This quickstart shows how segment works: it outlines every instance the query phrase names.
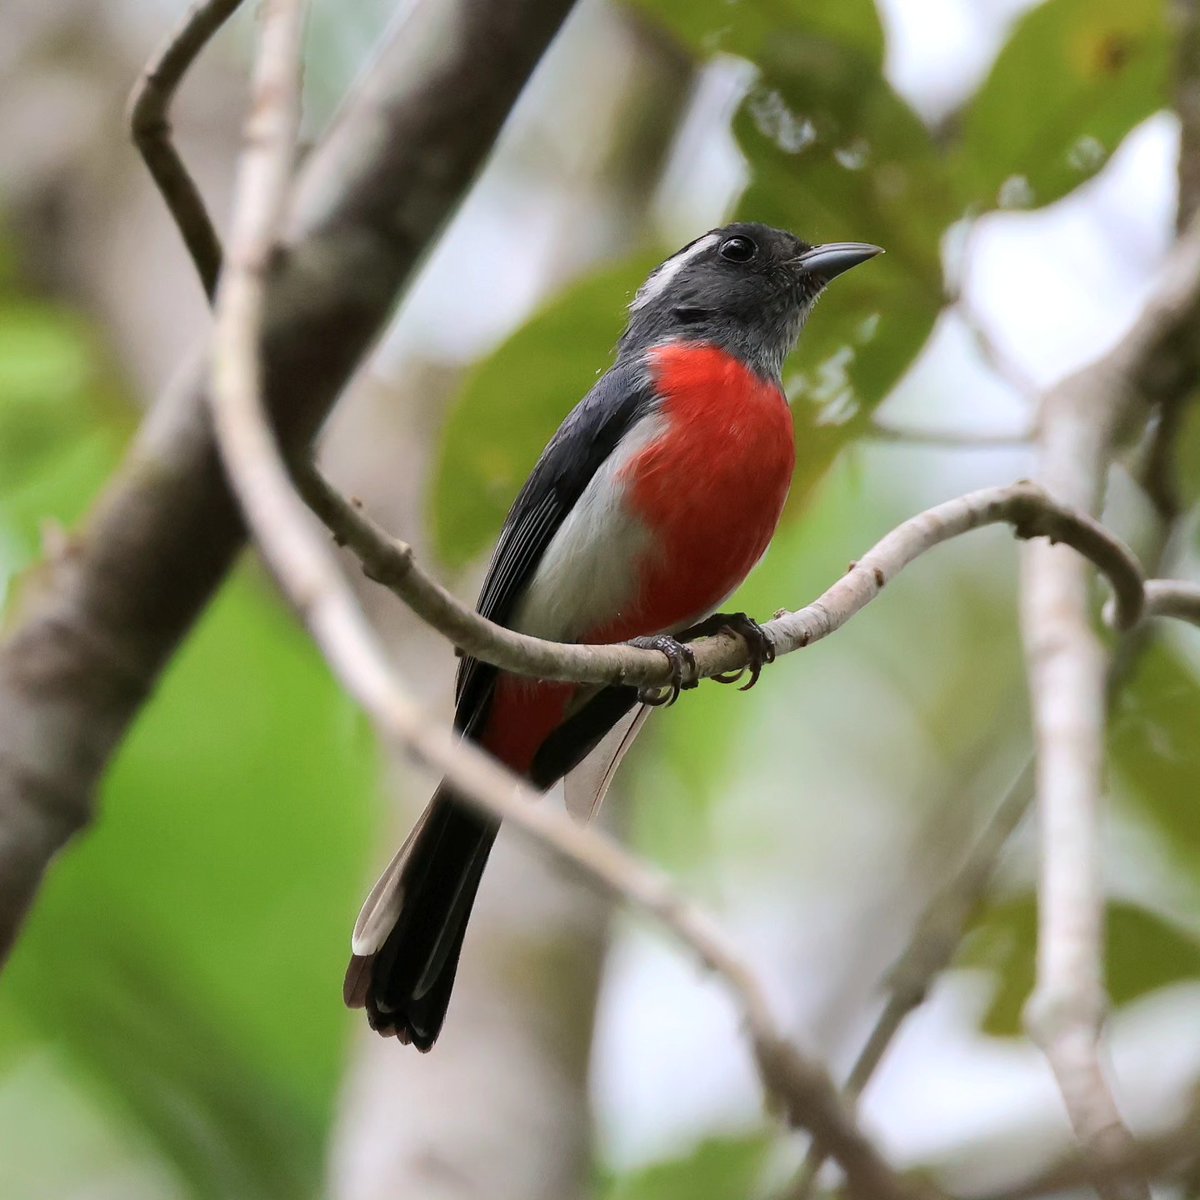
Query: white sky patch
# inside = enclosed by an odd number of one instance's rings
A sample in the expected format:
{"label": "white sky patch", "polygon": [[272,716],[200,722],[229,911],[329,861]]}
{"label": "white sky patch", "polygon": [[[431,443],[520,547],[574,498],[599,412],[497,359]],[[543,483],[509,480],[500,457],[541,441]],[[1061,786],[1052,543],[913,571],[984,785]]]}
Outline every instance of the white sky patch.
{"label": "white sky patch", "polygon": [[658,267],[638,291],[630,307],[632,311],[637,311],[662,294],[671,282],[685,266],[714,245],[718,239],[718,234],[710,232],[689,245]]}

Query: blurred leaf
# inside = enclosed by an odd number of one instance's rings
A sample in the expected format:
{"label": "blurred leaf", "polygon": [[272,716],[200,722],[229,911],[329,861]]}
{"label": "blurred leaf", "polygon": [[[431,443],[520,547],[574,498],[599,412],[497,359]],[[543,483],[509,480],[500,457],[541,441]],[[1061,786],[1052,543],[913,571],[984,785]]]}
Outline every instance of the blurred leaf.
{"label": "blurred leaf", "polygon": [[29,558],[36,548],[39,523],[49,516],[68,523],[80,515],[113,463],[132,424],[132,413],[122,404],[114,374],[91,329],[83,320],[61,307],[0,295],[0,519],[10,532],[11,548],[0,546],[0,578]]}
{"label": "blurred leaf", "polygon": [[877,242],[936,293],[940,291],[939,240],[946,226],[958,216],[946,171],[928,131],[916,113],[894,92],[869,58],[839,43],[812,38],[797,28],[779,29],[763,51],[760,79],[735,121],[735,132],[751,167],[751,184],[738,209],[743,216],[789,227],[813,241],[856,240]]}
{"label": "blurred leaf", "polygon": [[1122,797],[1161,831],[1165,846],[1192,870],[1200,856],[1200,806],[1194,800],[1200,793],[1200,681],[1167,639],[1157,637],[1141,655],[1136,670],[1119,695],[1113,717],[1110,741],[1110,761]]}
{"label": "blurred leaf", "polygon": [[1200,502],[1200,405],[1184,404],[1179,426],[1174,442],[1176,459],[1173,468],[1173,481],[1178,488],[1183,508],[1188,509]]}
{"label": "blurred leaf", "polygon": [[1126,134],[1149,115],[1169,104],[1167,82],[1170,42],[1166,28],[1165,7],[1159,0],[1048,0],[1023,16],[984,83],[964,111],[959,164],[968,200],[989,207],[1000,205],[1023,207],[1051,203],[1099,172]]}
{"label": "blurred leaf", "polygon": [[[888,255],[836,281],[802,339],[797,361],[803,366],[788,388],[810,417],[798,420],[798,445],[812,449],[810,474],[799,476],[794,494],[801,500],[848,436],[831,430],[875,409],[927,340],[942,304],[941,236],[958,214],[945,166],[923,122],[883,78],[876,44],[877,16],[855,6],[761,5],[739,6],[726,49],[742,54],[758,67],[758,79],[735,121],[734,130],[750,169],[750,186],[738,205],[738,216],[791,229],[812,241],[856,240],[877,242]],[[850,27],[873,30],[871,37],[853,36]],[[836,8],[839,21],[827,19]]]}
{"label": "blurred leaf", "polygon": [[513,499],[558,425],[610,365],[613,349],[623,327],[624,307],[660,258],[643,256],[600,272],[571,287],[536,315],[475,369],[450,413],[432,483],[432,514],[436,551],[449,566],[462,566],[494,542]]}
{"label": "blurred leaf", "polygon": [[884,48],[883,32],[874,0],[734,0],[633,0],[633,5],[666,27],[687,45],[700,54],[729,53],[757,62],[781,28],[795,28],[854,47],[873,63],[877,72],[882,68]]}
{"label": "blurred leaf", "polygon": [[785,369],[785,387],[792,403],[798,457],[789,500],[790,515],[806,511],[814,488],[819,484],[838,455],[864,432],[878,406],[902,376],[933,330],[941,304],[931,291],[912,278],[900,261],[887,256],[872,261],[836,280],[809,321],[797,349]]}
{"label": "blurred leaf", "polygon": [[[1131,904],[1120,902],[1108,906],[1106,937],[1106,974],[1108,991],[1114,1008],[1121,1006],[1168,985],[1200,976],[1200,944],[1189,934],[1157,914]],[[988,910],[974,931],[961,961],[967,964],[991,968],[997,977],[997,988],[982,1024],[983,1032],[999,1037],[1022,1035],[1021,1012],[1035,984],[1036,900],[1031,894]]]}
{"label": "blurred leaf", "polygon": [[929,337],[943,302],[939,239],[956,216],[944,167],[920,118],[891,90],[872,61],[853,49],[788,28],[777,31],[761,54],[762,78],[735,121],[735,133],[751,167],[751,182],[738,207],[739,216],[793,229],[812,241],[858,240],[880,243],[888,253],[835,281],[805,331],[793,360],[794,373],[785,376],[795,411],[800,458],[792,495],[792,511],[803,507],[811,489],[907,369]]}
{"label": "blurred leaf", "polygon": [[600,1200],[717,1200],[748,1200],[757,1194],[771,1142],[765,1134],[707,1139],[682,1158],[653,1164],[636,1172],[611,1178],[599,1192]]}
{"label": "blurred leaf", "polygon": [[5,1001],[36,1036],[77,1061],[161,1149],[197,1196],[289,1200],[320,1194],[324,1143],[350,1026],[338,992],[368,839],[375,762],[365,731],[304,636],[263,591],[242,575],[227,587],[175,661],[108,777],[100,823],[53,869],[6,976]]}

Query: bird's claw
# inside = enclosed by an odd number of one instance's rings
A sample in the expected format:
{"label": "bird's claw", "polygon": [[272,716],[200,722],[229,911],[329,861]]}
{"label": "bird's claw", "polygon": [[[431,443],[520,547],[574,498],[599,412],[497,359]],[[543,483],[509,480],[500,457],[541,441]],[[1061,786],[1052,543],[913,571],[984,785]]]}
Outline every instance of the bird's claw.
{"label": "bird's claw", "polygon": [[695,678],[696,660],[692,648],[668,635],[659,635],[632,639],[630,644],[641,649],[657,650],[667,658],[670,667],[671,681],[666,687],[645,687],[639,690],[638,699],[641,703],[653,706],[669,706],[674,704],[682,690],[697,687],[697,682]]}
{"label": "bird's claw", "polygon": [[740,690],[747,691],[757,683],[764,666],[773,662],[776,656],[775,645],[769,633],[756,621],[743,612],[729,614],[715,614],[687,633],[692,637],[709,636],[726,632],[740,636],[746,643],[749,652],[748,667],[731,673],[712,675],[714,681],[724,684],[732,684],[740,681],[748,668],[751,677]]}

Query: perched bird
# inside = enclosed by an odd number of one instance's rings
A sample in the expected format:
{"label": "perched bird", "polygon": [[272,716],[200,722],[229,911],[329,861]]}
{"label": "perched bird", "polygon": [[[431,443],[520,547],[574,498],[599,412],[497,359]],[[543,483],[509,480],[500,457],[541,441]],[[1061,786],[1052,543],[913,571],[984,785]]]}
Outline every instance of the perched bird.
{"label": "perched bird", "polygon": [[[483,585],[477,610],[492,621],[549,640],[590,643],[636,640],[667,654],[676,685],[665,693],[640,695],[634,687],[593,687],[522,679],[468,657],[459,664],[455,728],[540,788],[547,789],[592,756],[583,810],[594,810],[621,756],[653,704],[675,699],[691,654],[683,641],[728,627],[744,635],[753,653],[751,682],[774,651],[767,637],[744,613],[713,615],[762,557],[780,521],[794,466],[793,420],[781,386],[781,370],[815,301],[830,279],[882,252],[872,244],[842,243],[811,246],[786,231],[741,222],[707,232],[657,267],[637,293],[612,366],[569,415],[545,450],[508,514]],[[345,987],[347,1005],[366,1008],[372,1029],[428,1052],[442,1029],[472,904],[499,825],[470,808],[444,783],[366,901],[355,929]]]}

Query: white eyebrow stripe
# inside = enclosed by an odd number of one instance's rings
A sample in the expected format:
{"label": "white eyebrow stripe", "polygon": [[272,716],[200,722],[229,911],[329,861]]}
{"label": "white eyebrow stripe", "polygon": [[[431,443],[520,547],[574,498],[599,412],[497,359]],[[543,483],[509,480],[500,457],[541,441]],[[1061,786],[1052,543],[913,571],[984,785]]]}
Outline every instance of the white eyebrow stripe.
{"label": "white eyebrow stripe", "polygon": [[638,291],[630,307],[631,311],[635,312],[662,294],[677,274],[690,262],[713,246],[719,239],[717,232],[710,232],[680,251],[660,265],[649,277]]}

